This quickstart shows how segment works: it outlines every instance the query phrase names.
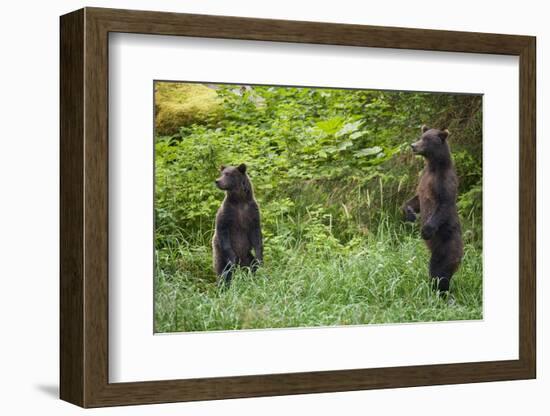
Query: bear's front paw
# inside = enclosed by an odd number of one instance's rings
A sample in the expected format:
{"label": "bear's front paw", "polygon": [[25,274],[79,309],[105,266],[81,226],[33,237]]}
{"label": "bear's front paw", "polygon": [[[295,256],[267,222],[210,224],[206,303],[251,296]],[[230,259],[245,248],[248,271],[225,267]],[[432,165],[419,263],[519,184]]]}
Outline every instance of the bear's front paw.
{"label": "bear's front paw", "polygon": [[421,230],[421,235],[424,240],[428,240],[432,238],[435,233],[435,227],[428,223],[424,225]]}

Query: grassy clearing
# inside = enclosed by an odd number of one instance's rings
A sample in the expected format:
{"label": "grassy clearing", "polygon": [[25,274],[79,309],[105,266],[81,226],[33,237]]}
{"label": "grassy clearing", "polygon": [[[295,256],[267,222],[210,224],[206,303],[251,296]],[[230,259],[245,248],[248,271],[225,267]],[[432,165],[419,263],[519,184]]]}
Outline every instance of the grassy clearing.
{"label": "grassy clearing", "polygon": [[156,332],[203,331],[272,328],[461,320],[482,319],[482,252],[471,243],[466,243],[464,260],[452,283],[450,301],[441,298],[433,292],[427,278],[428,251],[414,228],[403,224],[395,227],[387,226],[374,235],[340,248],[317,249],[298,241],[289,242],[283,250],[279,241],[275,252],[267,241],[265,265],[254,275],[243,269],[236,272],[232,286],[227,291],[216,288],[214,274],[210,272],[211,254],[207,245],[199,246],[180,241],[158,253],[155,297]]}
{"label": "grassy clearing", "polygon": [[[156,256],[155,289],[155,322],[157,332],[220,330],[478,319],[482,318],[482,153],[482,97],[476,95],[258,86],[210,85],[159,82],[155,84],[155,238]],[[451,285],[452,300],[448,303],[432,291],[428,276],[428,251],[418,234],[418,225],[403,224],[399,206],[413,195],[424,162],[409,151],[407,144],[417,138],[422,124],[450,128],[452,152],[460,182],[457,206],[461,218],[466,258]],[[261,209],[265,264],[255,276],[239,269],[229,290],[218,290],[212,270],[211,240],[216,212],[224,194],[212,184],[222,165],[237,165],[245,162]]]}

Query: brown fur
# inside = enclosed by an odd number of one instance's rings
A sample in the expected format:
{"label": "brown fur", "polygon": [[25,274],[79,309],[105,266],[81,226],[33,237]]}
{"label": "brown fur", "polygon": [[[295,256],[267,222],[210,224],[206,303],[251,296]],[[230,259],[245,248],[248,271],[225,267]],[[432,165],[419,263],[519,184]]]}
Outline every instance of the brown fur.
{"label": "brown fur", "polygon": [[[234,267],[239,266],[251,267],[254,271],[263,260],[263,248],[259,207],[254,198],[252,185],[246,173],[246,165],[242,164],[237,167],[220,167],[221,176],[216,181],[216,185],[227,193],[224,200],[216,215],[215,233],[212,241],[214,270],[219,278],[219,282],[228,285],[231,280]],[[253,248],[256,258],[251,254]]]}
{"label": "brown fur", "polygon": [[431,256],[429,268],[430,274],[437,288],[443,292],[447,291],[453,274],[458,270],[463,254],[463,246],[460,223],[456,205],[458,184],[458,180],[447,141],[448,130],[429,129],[423,125],[421,139],[411,145],[415,153],[424,156],[426,163],[418,185],[416,195],[404,204],[403,209],[406,219],[413,222],[416,218],[416,214],[420,214],[421,234],[431,252]]}

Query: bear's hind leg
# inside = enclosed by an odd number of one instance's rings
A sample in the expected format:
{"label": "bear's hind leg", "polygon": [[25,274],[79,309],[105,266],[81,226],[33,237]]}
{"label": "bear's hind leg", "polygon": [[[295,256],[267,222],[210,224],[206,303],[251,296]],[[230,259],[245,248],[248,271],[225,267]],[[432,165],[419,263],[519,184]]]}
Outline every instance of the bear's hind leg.
{"label": "bear's hind leg", "polygon": [[429,267],[430,271],[430,276],[432,280],[433,289],[437,290],[441,293],[445,293],[449,291],[450,283],[454,270],[453,269],[455,268],[449,265],[445,258],[442,259],[438,254],[432,254]]}
{"label": "bear's hind leg", "polygon": [[247,262],[247,266],[250,267],[251,272],[254,273],[258,270],[260,264],[256,257],[251,253],[249,253],[246,262]]}
{"label": "bear's hind leg", "polygon": [[233,272],[233,265],[231,261],[224,259],[220,249],[215,244],[214,249],[214,270],[217,276],[217,282],[218,286],[222,287],[223,286],[228,287],[231,281]]}
{"label": "bear's hind leg", "polygon": [[218,278],[218,286],[223,287],[229,287],[230,284],[232,279],[234,266],[231,262],[226,262],[224,266],[218,271],[217,270]]}
{"label": "bear's hind leg", "polygon": [[433,279],[433,282],[434,290],[440,291],[438,292],[442,293],[446,293],[449,291],[450,283],[450,277],[439,277]]}

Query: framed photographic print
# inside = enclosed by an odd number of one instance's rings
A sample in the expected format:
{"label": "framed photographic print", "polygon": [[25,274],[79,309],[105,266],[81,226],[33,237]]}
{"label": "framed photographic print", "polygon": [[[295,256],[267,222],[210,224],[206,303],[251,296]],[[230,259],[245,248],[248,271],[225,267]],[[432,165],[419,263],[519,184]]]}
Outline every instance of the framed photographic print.
{"label": "framed photographic print", "polygon": [[91,407],[356,390],[535,378],[536,372],[535,293],[535,37],[91,8],[84,8],[61,17],[61,264],[60,345],[61,399],[85,407]]}

